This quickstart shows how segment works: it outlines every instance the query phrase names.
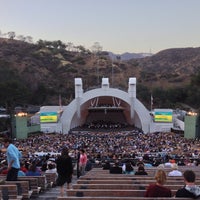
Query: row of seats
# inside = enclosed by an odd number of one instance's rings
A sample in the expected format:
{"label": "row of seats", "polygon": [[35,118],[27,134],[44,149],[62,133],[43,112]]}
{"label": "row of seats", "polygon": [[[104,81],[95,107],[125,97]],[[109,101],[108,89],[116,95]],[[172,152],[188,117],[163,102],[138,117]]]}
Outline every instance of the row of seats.
{"label": "row of seats", "polygon": [[[155,174],[156,168],[151,168],[150,170],[155,173],[148,175],[143,176],[139,176],[128,174],[109,174],[109,170],[105,170],[98,168],[94,168],[89,172],[84,176],[83,176],[78,179],[76,184],[73,184],[73,189],[67,191],[67,197],[58,197],[58,200],[92,200],[130,200],[128,199],[135,200],[169,200],[173,199],[182,200],[188,200],[191,198],[174,198],[176,197],[156,198],[144,197],[145,192],[148,185],[155,182],[153,174]],[[174,196],[177,190],[183,186],[184,182],[182,177],[168,177],[167,181],[166,186],[170,188]],[[197,177],[197,184],[200,184],[200,179]],[[200,169],[194,168],[197,172],[197,174]],[[183,171],[188,168],[182,168]]]}
{"label": "row of seats", "polygon": [[0,178],[1,182],[0,184],[1,192],[0,196],[1,194],[2,199],[27,199],[34,198],[38,197],[39,193],[44,192],[48,189],[55,185],[56,179],[56,174],[54,173],[47,173],[41,176],[26,176],[18,177],[18,180],[16,181],[6,181],[6,177],[5,175],[1,175]]}

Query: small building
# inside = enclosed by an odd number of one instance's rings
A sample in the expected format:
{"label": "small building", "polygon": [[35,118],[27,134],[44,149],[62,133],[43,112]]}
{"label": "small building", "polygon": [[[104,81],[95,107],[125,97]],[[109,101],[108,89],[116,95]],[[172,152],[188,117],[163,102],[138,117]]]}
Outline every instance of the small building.
{"label": "small building", "polygon": [[26,139],[30,133],[40,132],[41,129],[40,124],[33,124],[29,123],[29,120],[26,113],[19,113],[12,117],[12,138],[21,139]]}

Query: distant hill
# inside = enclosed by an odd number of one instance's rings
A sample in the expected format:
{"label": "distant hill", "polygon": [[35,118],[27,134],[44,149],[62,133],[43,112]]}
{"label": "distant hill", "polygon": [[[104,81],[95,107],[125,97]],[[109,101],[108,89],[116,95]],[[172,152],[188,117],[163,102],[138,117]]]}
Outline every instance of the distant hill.
{"label": "distant hill", "polygon": [[[0,97],[0,106],[5,106],[5,102],[10,102],[16,105],[24,103],[39,105],[53,105],[58,104],[58,98],[61,94],[63,104],[69,103],[74,97],[74,78],[81,77],[83,81],[84,92],[92,88],[100,87],[102,77],[108,77],[110,82],[110,87],[115,87],[127,91],[129,77],[137,77],[137,96],[144,104],[149,105],[149,99],[150,93],[157,87],[164,90],[172,88],[183,88],[190,84],[191,78],[199,73],[200,69],[200,48],[189,48],[167,49],[153,55],[147,54],[135,54],[125,53],[120,55],[120,59],[113,59],[112,56],[116,57],[116,55],[110,52],[100,52],[96,55],[81,46],[75,50],[67,49],[66,45],[60,41],[40,41],[36,44],[33,44],[21,41],[9,39],[4,39],[0,38],[0,91],[4,91]],[[187,98],[183,89],[184,96],[178,100],[185,102]],[[166,106],[160,99],[159,106]],[[165,102],[167,106],[171,102]],[[157,96],[157,101],[161,98]]]}
{"label": "distant hill", "polygon": [[132,53],[126,52],[122,54],[115,54],[111,52],[109,52],[109,55],[112,60],[115,60],[119,59],[123,61],[131,60],[132,59],[143,58],[148,56],[152,56],[154,54],[148,53]]}
{"label": "distant hill", "polygon": [[188,84],[189,84],[190,81],[192,77],[200,72],[200,48],[175,48],[173,49],[168,49],[161,51],[154,55],[150,57],[146,57],[142,59],[136,61],[132,59],[132,64],[133,64],[138,61],[138,66],[140,67],[142,72],[140,78],[140,80],[146,84],[147,86],[150,82],[152,83],[153,81],[153,86],[172,87],[182,86]]}

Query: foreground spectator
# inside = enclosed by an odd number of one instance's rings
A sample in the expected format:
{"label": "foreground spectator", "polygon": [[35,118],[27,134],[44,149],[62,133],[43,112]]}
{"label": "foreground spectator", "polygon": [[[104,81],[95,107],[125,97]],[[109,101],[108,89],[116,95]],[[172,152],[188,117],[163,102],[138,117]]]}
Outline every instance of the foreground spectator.
{"label": "foreground spectator", "polygon": [[192,170],[186,170],[183,174],[184,178],[185,186],[177,191],[176,193],[176,197],[179,197],[192,198],[196,199],[200,197],[200,187],[195,184],[196,175],[195,174]]}
{"label": "foreground spectator", "polygon": [[63,196],[64,196],[64,184],[67,183],[67,189],[71,188],[70,187],[70,184],[72,181],[73,170],[72,159],[69,155],[68,152],[68,150],[65,146],[62,150],[61,155],[57,158],[55,162],[56,162],[56,166],[58,175],[56,182],[57,186],[60,186],[60,195]]}
{"label": "foreground spectator", "polygon": [[166,182],[166,175],[164,171],[160,169],[156,172],[155,178],[156,182],[157,183],[151,184],[149,185],[146,191],[145,196],[146,197],[171,197],[172,195],[172,193],[170,189],[164,186],[164,185]]}
{"label": "foreground spectator", "polygon": [[5,138],[4,141],[4,147],[7,148],[6,153],[8,167],[8,171],[6,180],[9,181],[16,181],[18,177],[18,172],[20,168],[20,160],[22,156],[21,152],[18,149],[13,143],[12,145],[12,140],[9,138]]}
{"label": "foreground spectator", "polygon": [[85,175],[85,170],[88,159],[87,158],[87,154],[86,154],[84,149],[80,149],[80,153],[79,166],[80,175],[82,176]]}

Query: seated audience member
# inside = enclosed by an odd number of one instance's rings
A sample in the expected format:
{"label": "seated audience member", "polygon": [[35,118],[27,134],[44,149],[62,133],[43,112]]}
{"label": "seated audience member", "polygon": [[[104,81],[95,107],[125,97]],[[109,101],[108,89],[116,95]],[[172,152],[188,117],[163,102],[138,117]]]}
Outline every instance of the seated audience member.
{"label": "seated audience member", "polygon": [[26,171],[26,176],[41,176],[41,174],[39,170],[38,170],[36,165],[34,163],[30,164],[30,165],[27,172]]}
{"label": "seated audience member", "polygon": [[144,166],[147,168],[151,168],[152,166],[152,164],[150,163],[144,163]]}
{"label": "seated audience member", "polygon": [[134,169],[132,164],[130,160],[127,160],[123,166],[122,169],[123,167],[123,172],[126,174],[134,174]]}
{"label": "seated audience member", "polygon": [[8,173],[7,161],[6,160],[2,160],[0,163],[0,174],[3,174],[4,175]]}
{"label": "seated audience member", "polygon": [[122,167],[119,166],[119,162],[117,160],[114,165],[115,166],[110,167],[110,173],[115,174],[122,174]]}
{"label": "seated audience member", "polygon": [[176,197],[195,198],[193,199],[195,199],[200,197],[200,187],[195,184],[196,175],[195,174],[192,170],[186,170],[183,174],[185,186],[177,191],[176,193]]}
{"label": "seated audience member", "polygon": [[44,162],[41,167],[41,171],[44,172],[48,169],[48,165],[47,162]]}
{"label": "seated audience member", "polygon": [[163,169],[163,171],[165,167],[164,164],[159,164],[157,167],[157,169]]}
{"label": "seated audience member", "polygon": [[145,165],[142,158],[139,158],[139,161],[136,163],[137,167],[142,166],[144,167]]}
{"label": "seated audience member", "polygon": [[103,170],[109,170],[110,168],[110,163],[107,159],[103,165]]}
{"label": "seated audience member", "polygon": [[25,173],[29,170],[27,169],[24,162],[20,162],[20,167],[21,171],[23,171]]}
{"label": "seated audience member", "polygon": [[[88,155],[88,159],[86,164],[85,171],[90,171],[92,168],[92,162],[89,156]],[[96,160],[95,163],[96,164],[98,165],[100,162],[99,160]]]}
{"label": "seated audience member", "polygon": [[6,175],[8,173],[8,169],[7,166],[3,166],[0,171],[0,174]]}
{"label": "seated audience member", "polygon": [[166,181],[166,174],[163,170],[159,169],[156,173],[155,177],[156,183],[152,184],[150,184],[147,188],[146,192],[145,193],[145,197],[171,197],[172,195],[172,193],[170,189],[164,186],[164,185]]}
{"label": "seated audience member", "polygon": [[25,176],[27,175],[20,169],[19,169],[18,173],[18,177]]}
{"label": "seated audience member", "polygon": [[171,170],[168,174],[168,176],[182,176],[182,172],[178,170],[178,166],[175,162],[173,165],[172,163],[171,169],[172,167],[172,172]]}
{"label": "seated audience member", "polygon": [[47,173],[57,173],[56,166],[54,163],[48,163],[47,168],[48,169],[44,172]]}
{"label": "seated audience member", "polygon": [[167,168],[171,168],[172,165],[171,160],[167,160],[164,164],[164,167]]}
{"label": "seated audience member", "polygon": [[145,170],[143,166],[139,166],[138,169],[139,170],[135,172],[135,175],[148,175],[148,174]]}

